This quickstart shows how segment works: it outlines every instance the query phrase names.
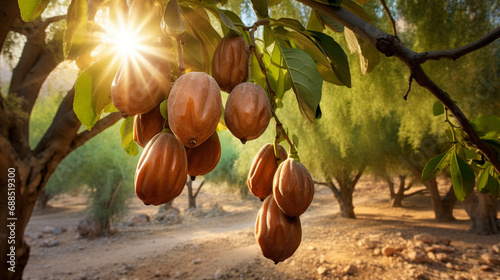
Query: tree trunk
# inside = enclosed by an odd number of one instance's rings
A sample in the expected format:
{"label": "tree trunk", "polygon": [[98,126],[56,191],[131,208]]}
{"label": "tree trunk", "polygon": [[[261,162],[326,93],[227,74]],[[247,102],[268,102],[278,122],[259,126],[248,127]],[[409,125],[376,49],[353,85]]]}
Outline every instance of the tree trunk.
{"label": "tree trunk", "polygon": [[188,187],[188,208],[191,209],[196,209],[196,198],[193,193],[192,182],[191,178],[188,178],[186,183],[187,189]]}
{"label": "tree trunk", "polygon": [[361,168],[352,178],[349,171],[345,170],[341,171],[339,176],[335,177],[338,184],[338,188],[329,177],[327,178],[326,183],[320,183],[328,186],[332,190],[334,197],[337,201],[339,205],[340,209],[340,213],[341,217],[350,218],[356,218],[354,211],[353,198],[353,193],[356,185],[364,171],[365,168]]}
{"label": "tree trunk", "polygon": [[35,208],[36,206],[36,210],[44,210],[48,208],[48,201],[54,197],[54,195],[48,194],[44,189],[41,193],[38,199]]}
{"label": "tree trunk", "polygon": [[[442,222],[446,222],[456,220],[453,216],[453,208],[455,203],[447,203],[447,205],[444,204],[439,193],[437,181],[435,177],[424,183],[424,184],[429,191],[433,208],[435,215],[435,220]],[[450,193],[450,190],[447,192]],[[454,197],[454,191],[453,194]]]}
{"label": "tree trunk", "polygon": [[465,205],[465,209],[471,220],[471,230],[478,234],[483,235],[498,234],[500,231],[500,226],[498,222],[497,215],[496,205],[494,200],[487,194],[477,193],[474,190],[464,201]]}

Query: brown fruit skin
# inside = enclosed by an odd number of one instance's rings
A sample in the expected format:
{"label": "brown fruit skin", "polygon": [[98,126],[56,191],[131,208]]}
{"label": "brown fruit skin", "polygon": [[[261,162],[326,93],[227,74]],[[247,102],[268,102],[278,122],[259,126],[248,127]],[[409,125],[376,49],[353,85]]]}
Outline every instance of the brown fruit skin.
{"label": "brown fruit skin", "polygon": [[248,78],[248,70],[250,55],[249,47],[243,37],[235,35],[229,35],[221,39],[215,51],[212,63],[212,75],[219,85],[221,89],[227,92],[231,92],[235,86],[247,80]]}
{"label": "brown fruit skin", "polygon": [[133,136],[134,141],[142,147],[144,148],[147,144],[154,136],[162,131],[165,121],[161,114],[159,105],[152,110],[144,114],[140,114],[136,115],[134,119]]}
{"label": "brown fruit skin", "polygon": [[280,209],[273,198],[273,196],[268,196],[263,203],[257,217],[255,229],[255,236],[264,257],[273,260],[276,264],[292,256],[301,243],[302,233],[300,219],[299,217],[291,218],[285,215]]}
{"label": "brown fruit skin", "polygon": [[181,193],[187,180],[187,158],[184,146],[170,133],[160,133],[152,138],[144,150],[138,163],[135,175],[135,187],[136,195],[147,205],[158,205],[166,203],[172,200]]}
{"label": "brown fruit skin", "polygon": [[186,151],[188,163],[188,175],[193,177],[207,174],[216,168],[221,156],[221,147],[219,138],[217,132],[214,132],[210,137],[199,146],[194,148],[190,148],[186,147]]}
{"label": "brown fruit skin", "polygon": [[168,98],[168,121],[170,128],[177,138],[187,147],[193,148],[199,146],[215,132],[222,113],[222,103],[220,91],[216,81],[206,73],[200,72],[190,72],[181,76],[174,84]]}
{"label": "brown fruit skin", "polygon": [[273,178],[279,163],[287,159],[287,153],[284,147],[278,144],[278,151],[280,159],[278,163],[274,151],[273,144],[268,143],[261,148],[254,158],[250,169],[247,181],[248,186],[253,195],[257,197],[262,201],[272,193],[273,185]]}
{"label": "brown fruit skin", "polygon": [[289,158],[279,165],[273,179],[273,195],[275,198],[277,204],[285,214],[291,217],[298,217],[306,211],[313,199],[315,190],[312,178],[305,166],[291,158]]}
{"label": "brown fruit skin", "polygon": [[264,133],[270,121],[271,115],[271,109],[269,101],[263,88],[256,84],[247,82],[237,85],[231,92],[227,100],[225,109],[224,118],[227,127],[235,137],[241,140],[243,144],[247,141],[255,139]]}
{"label": "brown fruit skin", "polygon": [[165,56],[153,54],[142,54],[145,60],[139,59],[136,64],[132,58],[125,59],[119,67],[111,86],[111,95],[113,103],[120,112],[124,118],[130,116],[147,113],[157,106],[160,102],[164,100],[170,88],[170,64]]}

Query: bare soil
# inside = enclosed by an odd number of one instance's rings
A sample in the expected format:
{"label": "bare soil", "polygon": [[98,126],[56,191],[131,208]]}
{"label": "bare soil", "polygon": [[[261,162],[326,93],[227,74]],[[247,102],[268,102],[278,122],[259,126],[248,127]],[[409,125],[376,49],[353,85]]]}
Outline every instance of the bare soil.
{"label": "bare soil", "polygon": [[[152,220],[148,222],[130,222],[141,213],[153,217],[159,207],[144,206],[136,196],[130,200],[128,214],[114,224],[117,232],[111,236],[93,239],[85,239],[78,236],[76,228],[80,220],[85,219],[85,196],[60,196],[50,202],[52,208],[33,215],[27,229],[27,240],[32,245],[31,256],[23,279],[500,279],[500,254],[494,250],[500,242],[500,235],[480,236],[470,232],[468,218],[460,202],[454,212],[457,221],[446,223],[435,222],[428,195],[415,196],[403,201],[404,208],[390,208],[388,200],[388,190],[385,185],[365,177],[360,182],[354,195],[356,219],[346,219],[338,216],[338,205],[329,189],[318,185],[312,205],[301,218],[303,233],[301,245],[292,257],[277,265],[262,256],[254,237],[254,222],[261,203],[257,198],[240,199],[237,195],[224,192],[212,186],[204,186],[198,197],[198,211],[187,211],[187,190],[172,205],[180,210],[178,223],[163,223]],[[432,234],[434,245],[415,241],[415,235],[422,233]],[[51,233],[51,227],[65,229],[61,234]],[[384,256],[380,251],[387,252],[392,249],[396,252],[391,256]]]}

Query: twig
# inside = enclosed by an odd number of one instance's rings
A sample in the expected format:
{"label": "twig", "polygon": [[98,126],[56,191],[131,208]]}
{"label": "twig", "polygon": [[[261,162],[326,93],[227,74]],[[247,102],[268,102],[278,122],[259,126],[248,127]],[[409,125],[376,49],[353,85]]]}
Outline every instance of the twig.
{"label": "twig", "polygon": [[182,49],[183,39],[182,35],[179,35],[176,39],[177,43],[178,57],[178,77],[179,77],[184,74],[185,74],[185,68],[184,64],[183,57]]}
{"label": "twig", "polygon": [[19,19],[20,24],[18,25],[12,25],[10,29],[11,30],[17,33],[30,37],[42,30],[42,31],[46,29],[48,25],[55,22],[66,19],[66,15],[60,15],[52,17],[46,19],[42,21],[28,22],[27,23],[20,20]]}
{"label": "twig", "polygon": [[421,64],[428,60],[433,60],[448,59],[455,60],[471,52],[475,51],[484,47],[491,43],[500,38],[500,27],[498,27],[478,40],[477,40],[461,47],[455,49],[447,50],[432,51],[420,53],[417,54],[416,59],[417,63]]}
{"label": "twig", "polygon": [[265,77],[266,83],[269,91],[272,110],[271,109],[272,116],[276,122],[276,131],[277,137],[280,133],[283,136],[289,145],[292,151],[297,151],[295,146],[288,136],[281,122],[273,109],[276,108],[275,99],[275,92],[271,84],[267,74],[267,69],[262,59],[262,54],[259,53],[256,47],[254,34],[257,28],[261,25],[265,25],[269,23],[269,19],[262,19],[257,21],[250,27],[246,27],[243,29],[249,30],[250,38],[251,42],[250,47],[250,51],[253,52],[259,64],[260,69]]}
{"label": "twig", "polygon": [[386,4],[385,0],[380,0],[381,3],[383,7],[385,12],[389,19],[391,23],[392,29],[394,36],[398,36],[397,33],[396,28],[396,24],[394,19],[387,5]]}
{"label": "twig", "polygon": [[431,58],[457,58],[487,45],[500,37],[500,28],[497,28],[492,32],[477,41],[452,51],[444,55],[443,53],[429,52],[425,55],[419,54],[405,47],[399,40],[395,40],[393,35],[390,35],[378,29],[342,7],[335,7],[311,0],[296,0],[334,19],[343,25],[352,30],[358,35],[366,39],[374,45],[382,53],[388,55],[393,55],[407,65],[418,84],[426,89],[436,97],[444,106],[450,110],[462,129],[467,135],[471,143],[476,146],[487,159],[491,162],[498,174],[500,174],[500,162],[494,150],[481,140],[462,111],[445,92],[430,79],[420,65]]}
{"label": "twig", "polygon": [[406,101],[411,90],[412,82],[414,78],[413,73],[410,73],[410,75],[408,81],[408,89],[403,98]]}

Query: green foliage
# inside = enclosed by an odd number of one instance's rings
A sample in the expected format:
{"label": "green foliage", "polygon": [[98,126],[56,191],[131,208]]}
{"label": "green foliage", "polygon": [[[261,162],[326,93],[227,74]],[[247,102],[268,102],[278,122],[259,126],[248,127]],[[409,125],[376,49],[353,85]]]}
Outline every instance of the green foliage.
{"label": "green foliage", "polygon": [[40,16],[44,11],[48,5],[50,1],[51,0],[19,0],[19,8],[21,13],[21,17],[23,21],[27,22],[32,21]]}

